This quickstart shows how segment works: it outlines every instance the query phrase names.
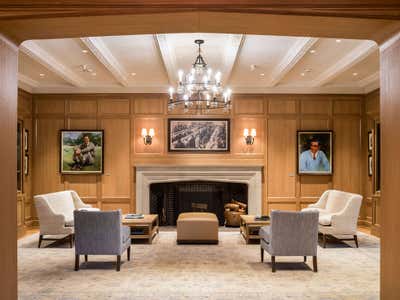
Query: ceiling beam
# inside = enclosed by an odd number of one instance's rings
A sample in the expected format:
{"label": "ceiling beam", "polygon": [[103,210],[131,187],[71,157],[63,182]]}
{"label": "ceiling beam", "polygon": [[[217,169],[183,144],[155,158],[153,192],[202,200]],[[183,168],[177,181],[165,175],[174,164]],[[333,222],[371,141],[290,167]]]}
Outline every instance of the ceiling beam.
{"label": "ceiling beam", "polygon": [[223,68],[222,73],[224,77],[224,81],[227,85],[230,81],[230,79],[233,71],[235,67],[242,48],[245,41],[245,35],[239,35],[235,34],[234,36],[233,34],[229,36],[229,41],[225,44],[223,56]]}
{"label": "ceiling beam", "polygon": [[[168,77],[169,82],[172,86],[177,82],[178,78],[178,73],[177,60],[174,49],[170,45],[167,39],[167,35],[163,34],[155,34],[154,39],[156,44],[165,69]],[[239,54],[243,44],[245,36],[243,35],[231,34],[228,38],[228,42],[225,43],[223,50],[223,61],[222,63],[223,67],[220,71],[222,72],[223,76],[223,81],[228,83]]]}
{"label": "ceiling beam", "polygon": [[379,48],[377,46],[373,41],[362,41],[358,46],[343,57],[338,61],[335,62],[332,66],[327,69],[314,79],[311,85],[314,87],[322,86],[328,83],[333,80],[346,71],[358,63],[363,60]]}
{"label": "ceiling beam", "polygon": [[169,84],[172,85],[176,84],[176,83],[178,79],[177,72],[178,72],[176,64],[176,57],[174,52],[169,46],[169,44],[167,40],[167,36],[164,34],[155,34],[154,36],[153,34],[154,41],[158,50],[159,55],[163,64],[165,72],[168,78]]}
{"label": "ceiling beam", "polygon": [[50,71],[59,76],[67,82],[74,86],[78,87],[82,87],[86,86],[86,82],[79,76],[75,74],[72,70],[63,64],[55,58],[49,53],[39,46],[37,42],[33,41],[26,41],[20,46],[20,50],[27,55],[45,67]]}
{"label": "ceiling beam", "polygon": [[109,49],[104,42],[101,37],[88,37],[86,38],[81,38],[81,40],[88,48],[93,54],[108,70],[121,85],[125,87],[129,86],[128,78],[128,74],[115,57]]}
{"label": "ceiling beam", "polygon": [[266,86],[273,87],[278,85],[281,80],[285,77],[303,57],[308,51],[318,40],[318,38],[298,38],[292,47],[287,51],[285,55],[272,72],[270,81]]}

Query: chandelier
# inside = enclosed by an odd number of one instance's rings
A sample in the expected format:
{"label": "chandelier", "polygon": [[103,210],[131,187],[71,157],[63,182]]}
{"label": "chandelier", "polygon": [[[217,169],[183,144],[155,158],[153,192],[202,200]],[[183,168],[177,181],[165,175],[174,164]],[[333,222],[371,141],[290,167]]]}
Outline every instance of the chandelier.
{"label": "chandelier", "polygon": [[231,96],[232,92],[229,88],[224,90],[221,84],[222,73],[218,71],[214,73],[208,66],[201,54],[201,46],[204,42],[204,40],[196,40],[194,41],[198,46],[198,55],[189,73],[185,73],[181,70],[178,71],[178,84],[176,88],[170,87],[169,90],[169,95],[168,110],[172,111],[178,108],[183,109],[185,113],[193,109],[199,112],[201,112],[213,109],[221,109],[225,112],[231,111]]}

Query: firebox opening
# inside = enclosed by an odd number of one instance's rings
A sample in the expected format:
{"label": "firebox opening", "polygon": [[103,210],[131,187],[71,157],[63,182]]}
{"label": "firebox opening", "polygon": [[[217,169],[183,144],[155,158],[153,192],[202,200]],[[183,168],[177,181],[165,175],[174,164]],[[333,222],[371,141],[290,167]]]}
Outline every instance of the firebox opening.
{"label": "firebox opening", "polygon": [[243,183],[221,182],[195,181],[179,181],[181,182],[155,183],[150,185],[150,214],[159,214],[159,219],[160,225],[170,225],[175,226],[177,218],[181,212],[210,212],[217,215],[220,226],[224,225],[224,205],[234,200],[247,204],[248,202],[248,185]]}

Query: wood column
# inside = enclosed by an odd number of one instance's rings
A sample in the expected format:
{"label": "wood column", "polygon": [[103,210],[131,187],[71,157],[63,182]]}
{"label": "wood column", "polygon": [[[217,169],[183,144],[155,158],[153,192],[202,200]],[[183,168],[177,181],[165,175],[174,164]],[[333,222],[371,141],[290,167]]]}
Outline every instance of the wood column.
{"label": "wood column", "polygon": [[389,300],[392,299],[399,299],[400,291],[400,286],[399,282],[400,274],[400,241],[399,237],[400,223],[400,143],[400,34],[393,39],[382,46],[381,51],[381,147],[382,151],[381,160],[381,172],[382,176],[381,193],[381,218],[382,222],[381,235],[381,299]]}
{"label": "wood column", "polygon": [[16,46],[0,35],[0,138],[1,142],[0,153],[1,161],[0,184],[0,255],[0,281],[1,299],[8,300],[17,299],[17,222],[16,199],[16,143],[17,109],[17,89],[18,81],[17,77],[18,49]]}

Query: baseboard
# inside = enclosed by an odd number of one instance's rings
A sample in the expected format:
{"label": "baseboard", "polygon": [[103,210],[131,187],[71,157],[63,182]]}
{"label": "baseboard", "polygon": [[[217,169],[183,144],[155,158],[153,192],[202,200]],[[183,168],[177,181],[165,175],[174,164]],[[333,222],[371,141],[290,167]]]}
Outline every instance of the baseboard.
{"label": "baseboard", "polygon": [[177,244],[217,244],[220,242],[217,240],[177,240]]}

